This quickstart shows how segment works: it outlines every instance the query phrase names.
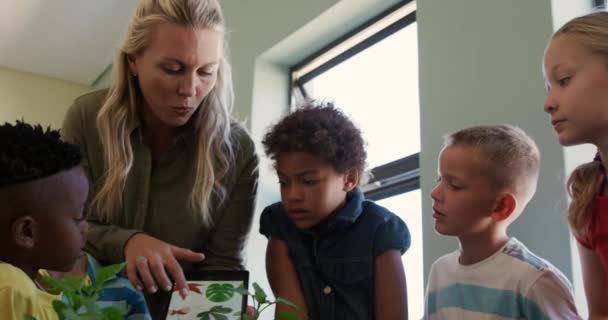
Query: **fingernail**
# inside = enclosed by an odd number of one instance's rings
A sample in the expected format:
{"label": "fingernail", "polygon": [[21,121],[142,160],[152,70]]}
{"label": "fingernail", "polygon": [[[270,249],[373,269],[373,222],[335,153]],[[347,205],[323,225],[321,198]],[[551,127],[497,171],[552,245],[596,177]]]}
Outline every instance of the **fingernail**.
{"label": "fingernail", "polygon": [[180,290],[182,296],[184,297],[188,296],[188,290],[184,288],[185,289],[181,289],[181,292]]}
{"label": "fingernail", "polygon": [[141,287],[143,286],[137,285],[136,288],[138,291],[142,291],[143,288]]}
{"label": "fingernail", "polygon": [[150,291],[151,293],[155,293],[157,290],[158,289],[154,286],[152,286],[151,288],[150,286]]}
{"label": "fingernail", "polygon": [[165,286],[164,289],[166,291],[170,291],[172,287],[171,285],[167,285],[169,286]]}

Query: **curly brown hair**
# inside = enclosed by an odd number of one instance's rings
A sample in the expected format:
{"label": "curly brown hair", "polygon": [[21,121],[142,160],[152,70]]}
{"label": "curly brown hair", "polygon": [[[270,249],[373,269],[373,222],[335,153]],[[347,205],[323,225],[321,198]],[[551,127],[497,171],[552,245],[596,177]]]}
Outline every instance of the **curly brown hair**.
{"label": "curly brown hair", "polygon": [[292,152],[306,152],[327,162],[339,173],[344,173],[353,168],[363,173],[367,156],[365,148],[365,144],[360,131],[348,117],[331,102],[310,101],[285,117],[268,130],[262,141],[266,155],[274,161],[283,153]]}

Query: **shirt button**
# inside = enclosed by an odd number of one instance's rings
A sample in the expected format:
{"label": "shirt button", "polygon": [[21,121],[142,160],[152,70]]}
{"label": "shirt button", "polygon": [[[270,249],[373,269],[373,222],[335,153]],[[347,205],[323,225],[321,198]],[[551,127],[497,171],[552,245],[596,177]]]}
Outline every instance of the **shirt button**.
{"label": "shirt button", "polygon": [[332,290],[333,289],[329,286],[325,286],[323,289],[323,293],[327,295],[331,294]]}

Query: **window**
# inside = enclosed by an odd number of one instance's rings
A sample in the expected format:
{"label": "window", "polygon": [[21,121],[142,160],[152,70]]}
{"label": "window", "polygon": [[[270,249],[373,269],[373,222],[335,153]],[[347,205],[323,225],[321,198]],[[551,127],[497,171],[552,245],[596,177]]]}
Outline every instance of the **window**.
{"label": "window", "polygon": [[334,101],[360,128],[368,145],[368,166],[373,177],[370,182],[362,187],[368,199],[372,199],[399,215],[407,223],[412,239],[412,245],[403,257],[408,286],[408,306],[410,319],[422,318],[424,300],[422,250],[422,219],[419,177],[420,127],[418,88],[417,28],[414,1],[403,1],[292,68],[291,72],[292,108],[309,98]]}
{"label": "window", "polygon": [[592,0],[592,4],[593,8],[598,9],[606,9],[606,0]]}

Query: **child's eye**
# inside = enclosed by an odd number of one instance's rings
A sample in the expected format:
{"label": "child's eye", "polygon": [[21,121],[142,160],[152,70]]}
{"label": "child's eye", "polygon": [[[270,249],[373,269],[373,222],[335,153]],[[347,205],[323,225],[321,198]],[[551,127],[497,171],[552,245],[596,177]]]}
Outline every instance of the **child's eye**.
{"label": "child's eye", "polygon": [[441,176],[438,176],[435,180],[436,183],[438,183],[442,181],[442,180]]}
{"label": "child's eye", "polygon": [[286,182],[281,180],[278,181],[278,182],[281,187],[285,186],[286,184]]}
{"label": "child's eye", "polygon": [[452,183],[448,185],[450,186],[449,187],[455,191],[459,191],[460,190],[464,188],[458,185],[456,185]]}
{"label": "child's eye", "polygon": [[564,87],[568,85],[570,81],[571,77],[566,77],[562,78],[557,81],[560,87]]}
{"label": "child's eye", "polygon": [[305,180],[302,182],[306,185],[313,186],[311,185],[316,185],[318,182],[318,180],[308,179],[306,180]]}

